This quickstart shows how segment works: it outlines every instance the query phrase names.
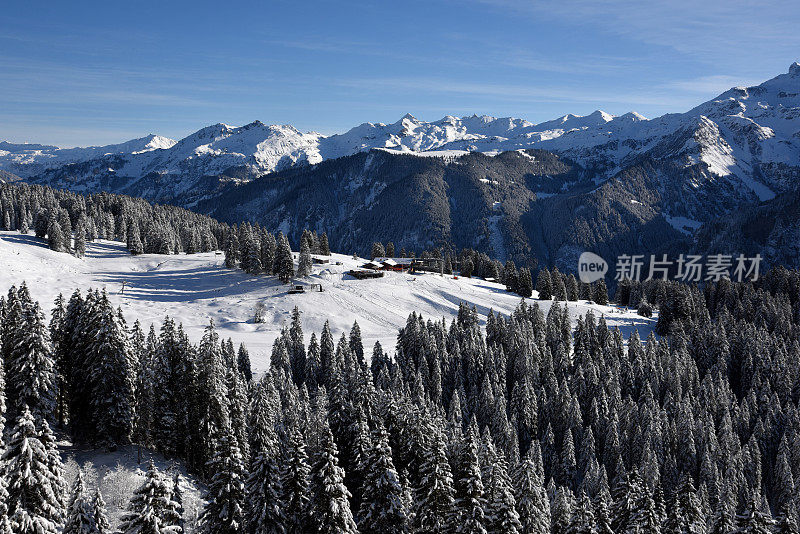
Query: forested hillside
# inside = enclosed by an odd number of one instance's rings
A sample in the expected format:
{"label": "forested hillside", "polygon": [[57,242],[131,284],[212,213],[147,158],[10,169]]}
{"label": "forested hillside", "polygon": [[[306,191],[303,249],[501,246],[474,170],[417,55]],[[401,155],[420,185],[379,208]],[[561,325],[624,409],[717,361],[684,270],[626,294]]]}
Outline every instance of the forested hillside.
{"label": "forested hillside", "polygon": [[[545,316],[536,303],[524,302],[509,317],[490,313],[483,329],[477,311],[464,305],[452,323],[412,314],[398,334],[393,356],[390,347],[364,347],[357,324],[349,333],[324,329],[307,337],[298,313],[273,347],[270,371],[252,377],[247,349],[221,339],[212,323],[196,346],[170,318],[146,332],[137,322],[129,326],[102,291],[77,292],[55,303],[49,323],[24,286],[12,288],[3,300],[0,333],[5,379],[3,413],[7,426],[0,524],[7,532],[55,532],[66,522],[103,523],[99,500],[67,507],[66,485],[52,430],[67,433],[75,442],[113,447],[135,441],[181,461],[208,484],[207,504],[200,518],[201,532],[487,532],[491,533],[656,532],[797,532],[800,450],[800,349],[798,343],[799,273],[777,269],[755,284],[711,283],[703,291],[679,284],[655,284],[643,289],[662,309],[657,336],[642,342],[635,333],[625,345],[620,331],[607,328],[604,317],[584,316],[573,332],[565,306],[553,305]],[[181,532],[183,527],[171,484],[152,467],[120,527],[122,532]]]}

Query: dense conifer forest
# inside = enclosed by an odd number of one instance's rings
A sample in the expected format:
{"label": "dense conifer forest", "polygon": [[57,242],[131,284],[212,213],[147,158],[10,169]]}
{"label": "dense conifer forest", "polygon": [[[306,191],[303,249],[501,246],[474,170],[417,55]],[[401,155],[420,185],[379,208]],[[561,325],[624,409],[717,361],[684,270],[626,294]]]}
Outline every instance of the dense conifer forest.
{"label": "dense conifer forest", "polygon": [[299,310],[273,347],[269,372],[254,377],[246,347],[221,339],[211,323],[199,344],[191,343],[181,327],[168,317],[159,325],[128,324],[103,291],[91,290],[56,299],[48,320],[25,286],[12,287],[0,303],[0,346],[3,372],[2,419],[5,424],[0,491],[1,533],[111,532],[100,493],[89,494],[81,478],[67,481],[54,437],[60,432],[78,444],[112,449],[133,442],[183,462],[207,487],[207,501],[196,528],[184,523],[179,485],[151,464],[118,529],[124,533],[406,532],[535,533],[544,534],[658,532],[732,533],[797,532],[800,461],[800,274],[777,268],[756,283],[721,282],[700,288],[674,283],[626,284],[617,298],[649,299],[662,310],[656,334],[642,341],[634,330],[625,344],[622,332],[589,313],[573,329],[565,306],[555,303],[545,315],[536,302],[522,300],[514,314],[482,316],[465,305],[451,323],[411,313],[394,347],[364,347],[357,322],[348,333],[324,330],[305,335]]}

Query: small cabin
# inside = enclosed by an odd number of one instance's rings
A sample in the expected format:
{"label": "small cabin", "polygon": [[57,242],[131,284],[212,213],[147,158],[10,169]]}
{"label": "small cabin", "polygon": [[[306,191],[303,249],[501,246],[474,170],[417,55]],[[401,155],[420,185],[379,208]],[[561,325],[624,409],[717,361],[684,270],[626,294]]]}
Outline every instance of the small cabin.
{"label": "small cabin", "polygon": [[290,288],[288,292],[290,294],[294,294],[305,293],[305,286],[303,285],[297,284],[293,284]]}
{"label": "small cabin", "polygon": [[380,278],[384,276],[384,272],[379,271],[375,270],[361,269],[352,269],[346,273],[359,280],[375,278]]}

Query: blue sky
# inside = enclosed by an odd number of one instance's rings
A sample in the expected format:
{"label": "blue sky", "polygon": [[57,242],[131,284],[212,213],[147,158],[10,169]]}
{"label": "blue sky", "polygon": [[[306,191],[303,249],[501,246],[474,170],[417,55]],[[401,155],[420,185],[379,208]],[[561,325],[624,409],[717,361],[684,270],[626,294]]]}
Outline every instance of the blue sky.
{"label": "blue sky", "polygon": [[474,114],[521,117],[538,123],[567,113],[586,114],[598,108],[616,115],[634,110],[649,117],[686,110],[734,85],[755,84],[788,70],[790,63],[800,58],[800,12],[795,1],[752,2],[748,0],[645,2],[641,0],[577,1],[464,0],[384,2],[307,1],[167,2],[8,2],[0,14],[0,140],[49,143],[65,146],[113,143],[152,133],[179,138],[213,122],[241,125],[257,119],[325,133],[337,133],[363,122],[393,122],[407,112],[425,120]]}

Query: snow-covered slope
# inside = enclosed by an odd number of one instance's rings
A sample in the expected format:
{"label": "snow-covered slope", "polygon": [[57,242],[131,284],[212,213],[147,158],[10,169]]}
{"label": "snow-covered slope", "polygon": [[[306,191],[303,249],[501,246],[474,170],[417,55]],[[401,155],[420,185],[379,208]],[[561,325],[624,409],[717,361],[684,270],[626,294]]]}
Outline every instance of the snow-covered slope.
{"label": "snow-covered slope", "polygon": [[[153,135],[118,145],[69,149],[40,145],[15,145],[0,142],[0,168],[24,178],[41,175],[44,182],[63,185],[67,176],[73,186],[88,182],[87,188],[112,186],[111,182],[96,181],[98,174],[120,178],[112,183],[121,192],[146,175],[175,177],[166,187],[179,192],[196,186],[202,178],[227,173],[237,179],[245,179],[298,164],[313,163],[376,148],[412,153],[450,150],[491,152],[537,147],[573,157],[582,163],[606,168],[609,175],[642,154],[662,159],[678,159],[689,165],[704,161],[711,175],[718,177],[732,176],[759,199],[768,199],[786,188],[787,167],[795,167],[800,157],[800,64],[796,63],[785,73],[755,87],[735,88],[683,114],[671,114],[649,120],[634,112],[615,117],[599,110],[587,116],[569,115],[537,125],[521,119],[474,116],[459,118],[448,116],[433,122],[424,122],[408,114],[393,124],[364,123],[344,133],[329,136],[301,132],[290,125],[266,125],[258,121],[238,128],[219,124],[202,129],[177,142]],[[62,169],[65,164],[87,163]],[[153,198],[166,198],[155,190]]]}
{"label": "snow-covered slope", "polygon": [[161,149],[168,149],[175,145],[176,141],[157,135],[151,134],[144,137],[117,144],[79,148],[61,148],[51,145],[29,144],[14,144],[6,142],[0,142],[0,168],[24,178],[35,175],[46,169],[59,167],[66,164],[77,163],[110,155],[124,154],[130,156]]}
{"label": "snow-covered slope", "polygon": [[[33,297],[48,311],[59,292],[68,297],[76,288],[105,287],[113,303],[121,307],[129,324],[138,319],[147,329],[151,323],[158,324],[167,315],[182,323],[193,341],[198,341],[205,326],[213,319],[222,336],[248,345],[255,371],[263,371],[268,366],[271,347],[283,327],[289,325],[291,312],[296,305],[302,311],[304,334],[319,333],[327,319],[336,338],[358,320],[368,354],[376,340],[388,351],[393,352],[398,330],[413,310],[430,319],[455,318],[460,301],[476,306],[483,321],[490,308],[508,315],[519,303],[519,297],[506,292],[502,285],[484,281],[431,274],[416,276],[400,273],[388,273],[380,280],[356,280],[343,273],[366,260],[333,254],[332,264],[315,266],[308,283],[321,283],[325,291],[293,295],[287,293],[288,287],[267,276],[254,277],[237,270],[225,269],[222,255],[212,253],[168,256],[156,255],[130,256],[120,242],[100,241],[87,244],[87,256],[82,259],[49,250],[40,239],[14,232],[0,232],[0,291],[6,291],[9,286],[26,281]],[[568,304],[574,319],[592,309],[598,315],[605,314],[610,326],[621,326],[626,337],[635,325],[644,338],[652,328],[655,321],[609,307],[582,302]],[[251,320],[256,302],[263,302],[267,307],[266,323],[254,324]],[[542,301],[543,310],[547,311],[553,302]],[[124,295],[120,292],[124,280]]]}

